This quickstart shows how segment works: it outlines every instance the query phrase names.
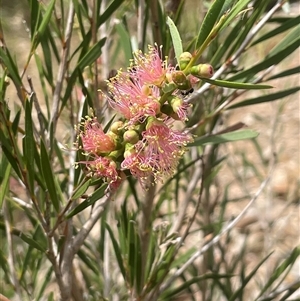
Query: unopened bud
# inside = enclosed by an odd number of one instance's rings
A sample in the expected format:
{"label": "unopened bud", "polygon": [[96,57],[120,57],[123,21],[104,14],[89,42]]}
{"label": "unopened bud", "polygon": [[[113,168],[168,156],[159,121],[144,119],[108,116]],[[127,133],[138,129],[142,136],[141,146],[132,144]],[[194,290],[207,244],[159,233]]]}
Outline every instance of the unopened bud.
{"label": "unopened bud", "polygon": [[181,70],[184,70],[191,60],[192,58],[192,54],[188,52],[184,52],[180,55],[179,60],[179,66]]}
{"label": "unopened bud", "polygon": [[134,130],[128,130],[123,134],[123,138],[125,142],[128,142],[132,144],[136,144],[139,140],[139,136],[137,132]]}
{"label": "unopened bud", "polygon": [[178,89],[183,90],[187,90],[191,88],[191,86],[190,82],[187,78],[185,74],[181,71],[175,71],[174,73],[173,71],[172,78],[173,82],[176,84]]}
{"label": "unopened bud", "polygon": [[117,121],[113,122],[110,128],[110,131],[116,134],[119,134],[122,129],[123,129],[124,123],[121,121]]}
{"label": "unopened bud", "polygon": [[191,69],[191,74],[197,77],[210,78],[213,76],[214,72],[214,70],[212,66],[208,64],[200,64],[196,66],[193,66]]}

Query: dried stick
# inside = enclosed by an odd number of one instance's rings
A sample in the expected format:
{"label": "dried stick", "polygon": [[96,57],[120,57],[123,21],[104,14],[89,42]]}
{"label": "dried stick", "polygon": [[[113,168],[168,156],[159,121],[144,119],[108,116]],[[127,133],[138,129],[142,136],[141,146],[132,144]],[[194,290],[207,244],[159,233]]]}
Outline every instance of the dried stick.
{"label": "dried stick", "polygon": [[54,135],[58,118],[58,114],[60,98],[64,76],[66,72],[68,60],[68,57],[73,26],[74,12],[74,8],[73,1],[70,1],[69,11],[66,28],[65,41],[63,41],[63,50],[61,63],[60,63],[57,76],[56,84],[53,96],[53,102],[50,120],[48,130],[48,134],[50,138],[50,136],[51,126],[53,129],[53,135]]}
{"label": "dried stick", "polygon": [[92,213],[88,220],[86,222],[77,234],[73,239],[72,245],[70,246],[71,252],[72,250],[71,255],[75,255],[78,251],[82,245],[84,241],[96,223],[103,213],[108,203],[111,199],[113,195],[112,194],[108,195],[105,199],[99,200]]}
{"label": "dried stick", "polygon": [[138,45],[138,49],[143,50],[144,44],[143,38],[144,28],[144,18],[145,4],[145,0],[139,0],[138,11],[137,29],[137,35]]}
{"label": "dried stick", "polygon": [[198,161],[195,165],[195,171],[190,181],[189,182],[187,190],[185,195],[185,199],[182,201],[178,210],[178,214],[175,219],[175,221],[169,233],[174,233],[178,232],[182,225],[184,218],[185,217],[187,208],[190,201],[193,193],[201,176],[202,170],[201,166],[201,162]]}

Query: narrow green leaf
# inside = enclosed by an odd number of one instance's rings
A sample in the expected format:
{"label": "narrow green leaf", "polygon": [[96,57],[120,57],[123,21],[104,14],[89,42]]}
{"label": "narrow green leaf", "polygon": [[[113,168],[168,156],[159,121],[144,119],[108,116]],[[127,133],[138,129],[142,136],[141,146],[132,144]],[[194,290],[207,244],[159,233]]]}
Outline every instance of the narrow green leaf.
{"label": "narrow green leaf", "polygon": [[31,37],[34,37],[36,29],[37,29],[40,15],[40,3],[36,0],[30,0],[30,21],[31,33]]}
{"label": "narrow green leaf", "polygon": [[241,140],[257,138],[258,134],[256,131],[250,130],[238,130],[240,131],[236,131],[222,134],[218,135],[212,135],[200,137],[195,139],[195,141],[187,145],[190,146],[198,146],[210,144],[218,144]]}
{"label": "narrow green leaf", "polygon": [[59,211],[59,201],[57,191],[56,192],[57,187],[55,184],[54,174],[53,173],[50,162],[50,158],[49,158],[47,150],[43,140],[41,138],[40,142],[41,150],[41,159],[40,157],[41,162],[41,166],[43,173],[43,177],[45,181],[50,197],[50,199],[54,207],[57,212]]}
{"label": "narrow green leaf", "polygon": [[77,68],[78,68],[82,71],[85,67],[90,65],[95,62],[97,58],[101,55],[102,51],[102,48],[106,40],[106,38],[103,38],[95,44],[81,59],[77,64]]}
{"label": "narrow green leaf", "polygon": [[273,88],[273,87],[269,85],[255,84],[248,83],[236,82],[221,80],[214,80],[206,78],[199,78],[202,80],[211,84],[218,86],[230,88],[235,89],[253,90],[256,89],[266,89]]}
{"label": "narrow green leaf", "polygon": [[243,11],[243,9],[253,0],[239,0],[241,1],[237,1],[233,8],[229,10],[228,15],[227,13],[226,18],[222,24],[221,28],[219,29],[221,30],[228,26],[232,21],[235,17],[236,18],[239,13]]}
{"label": "narrow green leaf", "polygon": [[175,56],[177,60],[177,63],[179,63],[179,58],[183,51],[182,41],[178,30],[175,24],[171,18],[169,17],[167,17],[167,24],[169,28],[173,44],[175,53]]}
{"label": "narrow green leaf", "polygon": [[115,26],[120,38],[121,48],[124,52],[126,61],[130,61],[131,58],[132,60],[132,50],[130,36],[128,32],[128,29],[127,31],[122,23],[117,23]]}
{"label": "narrow green leaf", "polygon": [[126,279],[126,273],[125,268],[123,263],[122,252],[117,241],[111,228],[109,225],[110,224],[105,223],[105,226],[108,231],[111,238],[111,239],[115,253],[118,264],[119,267],[122,275],[124,279],[125,281]]}
{"label": "narrow green leaf", "polygon": [[97,21],[97,28],[102,24],[109,19],[109,18],[118,8],[123,2],[123,0],[114,0],[108,7],[104,12],[102,15],[100,15]]}
{"label": "narrow green leaf", "polygon": [[285,270],[293,265],[298,257],[300,256],[300,247],[295,247],[297,248],[294,248],[290,255],[277,267],[269,278],[267,282],[264,286],[260,291],[260,293],[257,298],[261,297],[267,290],[276,280],[277,282],[279,278]]}
{"label": "narrow green leaf", "polygon": [[291,54],[293,52],[300,46],[300,36],[287,46],[283,47],[283,49],[279,51],[277,47],[272,52],[271,50],[270,54],[259,63],[233,76],[228,79],[230,81],[234,81],[248,77],[252,77],[254,76],[261,71],[264,70],[273,65],[276,65]]}
{"label": "narrow green leaf", "polygon": [[211,32],[216,22],[225,2],[225,0],[215,0],[210,7],[201,25],[197,38],[196,42],[195,49],[198,49],[205,41]]}
{"label": "narrow green leaf", "polygon": [[253,277],[256,273],[257,271],[266,260],[270,257],[272,253],[271,253],[268,255],[259,262],[255,267],[249,274],[244,280],[243,278],[243,282],[239,289],[236,290],[234,294],[230,297],[229,301],[235,301],[236,299],[244,289],[245,287],[248,283]]}
{"label": "narrow green leaf", "polygon": [[225,109],[227,109],[228,110],[241,107],[247,106],[255,104],[258,104],[266,102],[274,101],[285,97],[295,93],[300,90],[300,87],[294,87],[289,89],[275,93],[262,96],[245,100],[245,101],[240,102],[231,106]]}
{"label": "narrow green leaf", "polygon": [[[45,248],[33,238],[31,236],[27,235],[15,228],[13,228],[12,230],[11,228],[11,233],[14,235],[19,237],[30,246],[42,252],[45,252],[46,250],[46,248]],[[2,223],[0,223],[0,227],[2,228]]]}
{"label": "narrow green leaf", "polygon": [[4,157],[1,159],[0,166],[0,187],[1,185],[0,194],[0,210],[2,210],[2,206],[4,199],[5,196],[8,190],[9,184],[10,175],[11,171],[11,166],[8,161],[6,157]]}
{"label": "narrow green leaf", "polygon": [[[5,155],[7,159],[18,176],[18,177],[22,179],[22,175],[18,165],[17,162],[16,157],[12,154],[10,149],[9,149],[3,144],[1,145],[2,149],[2,150]],[[2,140],[1,143],[3,143]]]}
{"label": "narrow green leaf", "polygon": [[35,143],[33,129],[32,111],[32,107],[31,103],[27,100],[25,104],[25,128],[24,145],[24,149],[23,151],[26,164],[27,172],[27,177],[30,187],[31,192],[33,192],[34,188],[34,163]]}
{"label": "narrow green leaf", "polygon": [[209,279],[213,279],[213,280],[226,278],[230,278],[234,276],[235,275],[219,274],[206,274],[202,276],[197,276],[187,281],[186,281],[181,285],[174,289],[169,290],[162,294],[162,298],[166,300],[170,300],[170,298],[174,297],[178,294],[189,288],[192,284],[196,283],[197,284],[202,281]]}
{"label": "narrow green leaf", "polygon": [[259,43],[275,36],[299,24],[300,22],[300,16],[296,16],[298,17],[292,18],[278,27],[273,30],[269,31],[265,34],[256,40],[250,45],[251,47]]}
{"label": "narrow green leaf", "polygon": [[[90,270],[94,272],[95,275],[99,275],[99,271],[97,267],[97,264],[90,258],[89,253],[86,252],[80,249],[77,253],[76,255],[83,261]],[[85,241],[85,247],[90,250],[93,249],[87,245]]]}
{"label": "narrow green leaf", "polygon": [[15,84],[19,87],[23,86],[22,85],[22,81],[20,77],[16,63],[13,60],[7,48],[4,52],[4,50],[1,46],[0,49],[0,58],[2,62],[6,69],[7,67],[8,75],[9,76],[10,76]]}
{"label": "narrow green leaf", "polygon": [[89,187],[91,182],[91,179],[87,179],[89,180],[86,180],[76,188],[76,189],[73,193],[71,198],[74,200],[78,199],[78,198],[84,194]]}
{"label": "narrow green leaf", "polygon": [[74,208],[71,212],[66,215],[67,218],[69,218],[84,210],[86,208],[92,205],[98,200],[104,196],[106,188],[107,188],[107,184],[103,184],[103,185],[96,190],[95,190],[93,194],[84,201]]}
{"label": "narrow green leaf", "polygon": [[279,53],[283,51],[288,47],[286,46],[294,45],[298,45],[299,48],[300,42],[300,34],[299,36],[300,28],[300,24],[292,29],[278,44],[273,47],[267,56],[267,58],[274,56]]}
{"label": "narrow green leaf", "polygon": [[265,80],[267,81],[275,79],[284,77],[296,74],[300,74],[300,66],[297,66],[297,67],[286,70],[270,77]]}
{"label": "narrow green leaf", "polygon": [[47,9],[38,28],[37,33],[38,37],[40,38],[44,33],[49,22],[51,18],[51,17],[54,7],[56,0],[51,0],[51,2],[47,5]]}
{"label": "narrow green leaf", "polygon": [[45,295],[46,294],[44,294],[47,287],[48,287],[51,280],[51,276],[54,268],[50,267],[45,275],[41,281],[42,283],[35,299],[38,300],[39,300],[43,297],[44,299]]}

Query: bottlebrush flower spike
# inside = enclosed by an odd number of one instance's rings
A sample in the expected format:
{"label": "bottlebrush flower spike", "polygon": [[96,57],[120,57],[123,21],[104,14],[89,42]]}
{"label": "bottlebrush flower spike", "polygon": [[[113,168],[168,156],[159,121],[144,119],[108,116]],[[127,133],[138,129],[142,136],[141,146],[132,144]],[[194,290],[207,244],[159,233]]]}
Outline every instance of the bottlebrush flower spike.
{"label": "bottlebrush flower spike", "polygon": [[144,54],[140,51],[134,52],[134,59],[131,66],[130,71],[131,77],[137,79],[146,84],[155,85],[160,87],[165,80],[166,73],[168,72],[167,60],[162,60],[162,56],[161,51],[159,53],[158,47],[148,46],[149,51],[148,54]]}
{"label": "bottlebrush flower spike", "polygon": [[172,176],[175,172],[179,161],[185,151],[185,147],[187,143],[192,141],[192,138],[188,135],[175,130],[172,130],[167,122],[160,121],[154,118],[150,118],[147,124],[146,130],[142,134],[143,139],[138,143],[136,145],[136,149],[142,151],[147,159],[147,166],[150,167],[156,182],[163,180],[163,178]]}
{"label": "bottlebrush flower spike", "polygon": [[148,85],[144,85],[142,81],[138,79],[135,80],[131,78],[129,73],[119,72],[108,84],[109,92],[111,96],[108,100],[112,108],[117,111],[127,119],[131,124],[139,122],[143,122],[148,116],[155,116],[159,113],[160,109],[159,96],[159,89],[156,87],[149,87]]}
{"label": "bottlebrush flower spike", "polygon": [[93,118],[87,117],[85,121],[81,123],[83,130],[78,134],[81,138],[82,142],[82,148],[85,152],[95,154],[107,153],[113,151],[115,148],[115,144],[112,138],[108,135],[103,132],[102,127],[94,116]]}
{"label": "bottlebrush flower spike", "polygon": [[212,66],[205,64],[187,68],[193,56],[189,53],[185,53],[181,56],[180,67],[185,70],[179,70],[167,64],[167,59],[162,60],[161,48],[149,46],[149,51],[146,55],[139,51],[135,53],[130,67],[124,72],[120,70],[117,75],[108,81],[108,95],[105,96],[112,108],[120,114],[120,119],[112,123],[109,131],[105,133],[95,117],[88,118],[80,124],[79,140],[83,144],[78,148],[83,150],[83,155],[87,156],[87,160],[78,163],[85,164],[90,175],[103,178],[109,185],[109,190],[115,190],[129,173],[138,179],[144,189],[153,182],[163,181],[167,177],[171,177],[176,171],[179,161],[186,150],[186,145],[193,140],[190,135],[172,128],[174,120],[187,121],[187,111],[190,105],[184,101],[184,93],[189,91],[200,80],[196,77],[211,76],[213,72]]}

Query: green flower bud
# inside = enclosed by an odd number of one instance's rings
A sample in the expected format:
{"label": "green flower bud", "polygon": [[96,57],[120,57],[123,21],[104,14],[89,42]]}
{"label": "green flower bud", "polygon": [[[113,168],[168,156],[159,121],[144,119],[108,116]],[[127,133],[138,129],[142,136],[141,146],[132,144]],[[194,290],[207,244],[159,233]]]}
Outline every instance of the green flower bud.
{"label": "green flower bud", "polygon": [[136,144],[139,140],[139,136],[137,132],[134,130],[128,130],[123,134],[123,138],[125,142],[128,142],[132,144]]}
{"label": "green flower bud", "polygon": [[192,54],[188,52],[184,52],[180,55],[179,60],[179,66],[181,70],[184,70],[191,60],[192,58]]}
{"label": "green flower bud", "polygon": [[115,134],[120,134],[120,131],[124,130],[123,129],[124,123],[121,121],[117,121],[113,122],[110,128],[111,129],[109,130]]}
{"label": "green flower bud", "polygon": [[195,77],[211,78],[213,76],[214,72],[214,70],[212,66],[208,64],[200,64],[196,66],[193,66],[190,70],[192,75],[197,76]]}
{"label": "green flower bud", "polygon": [[173,71],[172,78],[173,82],[176,84],[178,89],[183,90],[187,90],[191,88],[191,86],[190,82],[187,78],[185,74],[181,71],[175,71],[174,73]]}

